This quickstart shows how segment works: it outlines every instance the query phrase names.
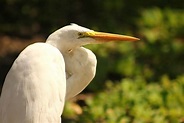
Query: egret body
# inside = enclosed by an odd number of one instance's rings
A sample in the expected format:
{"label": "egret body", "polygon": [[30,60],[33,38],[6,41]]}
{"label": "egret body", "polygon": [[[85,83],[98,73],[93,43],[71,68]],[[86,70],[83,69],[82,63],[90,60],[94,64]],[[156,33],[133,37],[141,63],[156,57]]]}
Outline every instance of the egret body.
{"label": "egret body", "polygon": [[128,36],[106,33],[98,32],[79,26],[75,24],[71,24],[60,29],[51,34],[46,41],[46,43],[35,43],[25,48],[14,62],[5,79],[4,85],[2,91],[0,99],[0,123],[60,123],[64,105],[65,101],[75,96],[83,90],[91,81],[95,75],[97,62],[96,57],[93,52],[81,46],[81,45],[100,43],[98,42],[118,41],[133,41],[138,40],[137,38]]}

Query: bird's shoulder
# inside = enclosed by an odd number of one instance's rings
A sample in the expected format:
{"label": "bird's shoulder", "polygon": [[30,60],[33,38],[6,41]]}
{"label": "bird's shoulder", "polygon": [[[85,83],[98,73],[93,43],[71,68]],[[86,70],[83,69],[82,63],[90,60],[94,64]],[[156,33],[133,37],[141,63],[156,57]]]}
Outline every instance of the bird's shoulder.
{"label": "bird's shoulder", "polygon": [[28,46],[20,53],[15,62],[24,62],[22,63],[31,62],[39,62],[43,64],[46,59],[48,63],[50,59],[51,60],[54,62],[64,62],[63,56],[62,55],[59,50],[55,47],[49,44],[45,43],[35,43],[33,44],[32,44]]}
{"label": "bird's shoulder", "polygon": [[[64,72],[65,66],[64,59],[62,55],[58,49],[53,46],[49,44],[43,43],[35,43],[28,46],[22,51],[14,62],[9,72],[14,74],[15,75],[20,75],[28,73],[39,73],[37,72],[41,73],[39,74],[46,73],[47,68],[48,69],[54,68],[57,69],[62,69]],[[17,70],[19,70],[18,74],[17,71]],[[37,71],[34,70],[36,69]],[[48,70],[47,72],[49,72]],[[24,70],[25,69],[27,70]],[[22,73],[23,72],[25,73]]]}
{"label": "bird's shoulder", "polygon": [[20,54],[29,55],[34,55],[35,57],[36,53],[38,55],[44,53],[45,55],[44,56],[48,55],[46,54],[50,54],[55,55],[53,54],[57,55],[61,55],[60,51],[55,47],[49,44],[45,43],[44,43],[38,42],[40,43],[35,43],[28,46],[19,54],[22,55]]}

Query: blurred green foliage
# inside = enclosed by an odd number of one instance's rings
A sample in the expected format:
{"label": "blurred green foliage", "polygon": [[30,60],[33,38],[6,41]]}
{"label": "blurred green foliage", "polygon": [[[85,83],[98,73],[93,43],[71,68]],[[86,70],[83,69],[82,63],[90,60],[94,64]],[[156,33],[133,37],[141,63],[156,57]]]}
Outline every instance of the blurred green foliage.
{"label": "blurred green foliage", "polygon": [[176,79],[171,81],[167,76],[163,76],[161,80],[159,85],[154,83],[146,84],[145,80],[140,77],[133,79],[124,79],[118,84],[114,84],[111,82],[107,82],[106,85],[107,87],[105,91],[100,93],[92,98],[89,98],[86,102],[88,106],[83,109],[84,110],[83,115],[78,117],[78,122],[93,123],[125,123],[129,122],[136,123],[176,123],[180,121],[184,116],[184,102],[183,98],[184,92],[184,77],[179,77]]}
{"label": "blurred green foliage", "polygon": [[38,0],[31,0],[27,1],[19,0],[1,0],[0,3],[1,12],[0,17],[0,35],[8,35],[26,37],[31,37],[38,34],[47,35],[58,28],[72,22],[76,23],[83,26],[90,27],[95,30],[132,35],[140,38],[141,40],[137,42],[111,43],[103,45],[90,45],[86,46],[96,54],[98,60],[97,73],[95,78],[92,83],[88,86],[85,92],[92,93],[93,96],[84,100],[85,106],[81,106],[81,103],[77,104],[82,110],[82,114],[78,115],[72,107],[73,102],[67,102],[63,116],[63,120],[68,119],[72,119],[68,123],[78,122],[83,123],[177,123],[184,120],[184,34],[184,4],[183,0],[169,0],[165,1],[153,0],[146,1],[146,0],[137,1],[133,0],[106,0],[102,1],[94,0],[89,1],[83,0],[78,0],[74,1],[70,0]]}

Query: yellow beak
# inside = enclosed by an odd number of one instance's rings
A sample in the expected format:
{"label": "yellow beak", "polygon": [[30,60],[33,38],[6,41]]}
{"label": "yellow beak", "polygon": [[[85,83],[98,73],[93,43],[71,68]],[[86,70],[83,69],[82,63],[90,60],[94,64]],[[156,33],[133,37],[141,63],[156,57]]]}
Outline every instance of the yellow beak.
{"label": "yellow beak", "polygon": [[123,35],[115,34],[101,32],[89,31],[91,32],[86,32],[82,35],[85,37],[89,37],[93,38],[98,42],[102,42],[117,41],[136,41],[141,39],[135,37]]}

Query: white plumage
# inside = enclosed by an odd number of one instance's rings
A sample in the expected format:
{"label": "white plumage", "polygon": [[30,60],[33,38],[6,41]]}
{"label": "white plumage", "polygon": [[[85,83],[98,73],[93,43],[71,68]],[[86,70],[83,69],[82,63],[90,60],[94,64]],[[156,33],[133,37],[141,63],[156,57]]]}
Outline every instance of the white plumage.
{"label": "white plumage", "polygon": [[18,57],[13,64],[12,68],[11,68],[6,77],[1,96],[0,103],[0,123],[56,123],[60,123],[60,116],[63,110],[65,99],[66,82],[65,73],[65,66],[63,57],[57,48],[54,47],[49,44],[41,43],[36,43],[27,47]]}

